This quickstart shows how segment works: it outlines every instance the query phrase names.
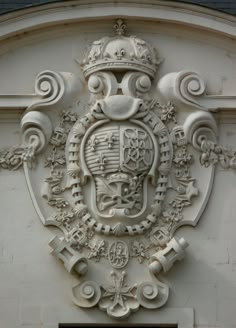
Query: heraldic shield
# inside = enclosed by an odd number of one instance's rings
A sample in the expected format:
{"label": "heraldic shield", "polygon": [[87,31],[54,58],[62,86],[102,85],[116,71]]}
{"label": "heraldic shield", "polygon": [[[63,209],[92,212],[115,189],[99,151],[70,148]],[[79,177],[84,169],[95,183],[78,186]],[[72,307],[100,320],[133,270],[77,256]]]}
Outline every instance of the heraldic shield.
{"label": "heraldic shield", "polygon": [[[196,225],[206,204],[211,191],[214,169],[209,164],[213,158],[212,150],[215,144],[216,124],[211,114],[207,111],[178,108],[169,101],[162,104],[158,96],[154,78],[160,61],[153,47],[140,38],[124,36],[125,24],[119,19],[115,25],[116,33],[115,37],[105,37],[93,43],[83,62],[82,67],[87,92],[85,106],[72,106],[66,111],[64,107],[59,114],[48,110],[53,120],[53,125],[45,113],[29,110],[22,119],[22,127],[25,140],[44,140],[35,167],[30,167],[30,160],[24,162],[25,174],[33,202],[43,224],[55,226],[62,230],[49,243],[53,255],[62,261],[69,273],[75,273],[79,283],[72,289],[72,297],[75,304],[84,308],[97,307],[114,319],[123,319],[141,307],[148,309],[155,309],[164,305],[168,299],[169,291],[168,285],[161,281],[161,274],[167,272],[176,261],[184,258],[184,250],[188,244],[183,238],[177,239],[173,236],[178,228],[187,224]],[[31,159],[34,152],[33,146],[23,148],[23,155]],[[62,75],[49,72],[46,77],[48,81],[55,78],[61,83]],[[47,127],[48,135],[44,138],[39,126]],[[178,79],[188,81],[185,71]],[[162,81],[158,81],[158,90],[164,89]],[[199,151],[203,153],[198,161]],[[32,133],[38,134],[32,139]]]}
{"label": "heraldic shield", "polygon": [[147,208],[147,181],[154,168],[157,164],[157,143],[153,135],[143,123],[142,127],[138,121],[135,123],[114,123],[95,124],[88,130],[81,145],[81,154],[80,158],[84,158],[81,167],[85,175],[91,177],[92,181],[91,188],[95,188],[92,193],[95,197],[90,197],[92,211],[102,219],[110,219],[114,224],[117,220],[121,222],[129,218],[136,219],[141,217]]}

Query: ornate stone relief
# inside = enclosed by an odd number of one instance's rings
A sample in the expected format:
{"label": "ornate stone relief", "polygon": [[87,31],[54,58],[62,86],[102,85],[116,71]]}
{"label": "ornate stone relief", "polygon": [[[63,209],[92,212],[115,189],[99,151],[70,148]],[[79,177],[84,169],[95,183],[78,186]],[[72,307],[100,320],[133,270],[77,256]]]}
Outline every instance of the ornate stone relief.
{"label": "ornate stone relief", "polygon": [[0,151],[0,166],[5,169],[17,169],[23,165],[32,199],[43,224],[57,226],[63,233],[63,237],[55,236],[49,243],[53,255],[62,261],[66,269],[77,277],[79,283],[72,288],[72,297],[75,304],[84,308],[97,307],[114,319],[124,319],[139,308],[156,309],[161,307],[168,301],[169,287],[163,280],[163,276],[177,261],[182,259],[188,243],[184,238],[177,239],[174,234],[181,225],[196,225],[206,204],[211,190],[215,164],[219,163],[224,168],[236,169],[236,152],[217,144],[217,126],[211,111],[218,107],[215,98],[208,96],[206,103],[211,105],[210,110],[204,107],[204,83],[195,72],[172,73],[165,76],[155,85],[154,80],[160,61],[154,48],[139,37],[125,35],[126,25],[119,19],[115,25],[115,36],[94,41],[81,65],[85,77],[90,98],[84,115],[79,115],[73,106],[69,106],[78,88],[77,79],[70,73],[42,72],[36,79],[36,94],[28,97],[27,109],[21,121],[22,133],[22,144],[17,148]]}

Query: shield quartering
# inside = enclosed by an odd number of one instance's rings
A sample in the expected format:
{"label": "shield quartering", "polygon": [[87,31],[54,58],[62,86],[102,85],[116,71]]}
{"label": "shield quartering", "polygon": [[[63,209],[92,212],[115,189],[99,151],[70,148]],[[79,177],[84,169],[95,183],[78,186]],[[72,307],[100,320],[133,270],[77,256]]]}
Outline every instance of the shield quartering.
{"label": "shield quartering", "polygon": [[146,198],[144,194],[144,184],[147,184],[147,176],[153,164],[154,156],[154,147],[152,139],[149,133],[145,129],[134,124],[121,124],[107,123],[94,129],[85,137],[84,148],[80,148],[84,155],[84,161],[86,167],[95,183],[96,193],[96,206],[100,216],[109,217],[115,217],[119,212],[119,217],[123,212],[124,217],[129,216],[136,216],[147,205]]}

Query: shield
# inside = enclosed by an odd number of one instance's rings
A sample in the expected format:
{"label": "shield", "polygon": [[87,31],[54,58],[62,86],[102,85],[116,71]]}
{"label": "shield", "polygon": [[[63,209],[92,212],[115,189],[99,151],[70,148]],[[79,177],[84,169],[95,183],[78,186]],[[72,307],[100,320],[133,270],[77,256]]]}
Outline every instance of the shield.
{"label": "shield", "polygon": [[119,218],[133,217],[135,218],[147,209],[147,178],[154,161],[154,145],[151,136],[145,129],[133,124],[126,125],[122,124],[106,123],[104,125],[92,126],[84,138],[81,148],[80,157],[84,157],[81,167],[92,180],[91,188],[95,189],[91,194],[96,195],[87,200],[87,202],[93,210],[93,214],[102,218],[113,218],[119,216]]}
{"label": "shield", "polygon": [[[143,121],[138,120],[115,122],[108,120],[101,120],[89,122],[87,130],[82,123],[86,121],[83,117],[75,123],[75,117],[67,118],[61,126],[56,126],[47,150],[38,158],[37,169],[31,169],[25,164],[25,174],[33,202],[42,222],[46,225],[55,225],[62,229],[66,234],[73,228],[77,219],[87,223],[90,219],[95,223],[95,229],[102,231],[136,234],[140,231],[148,230],[152,224],[156,225],[158,215],[172,222],[171,235],[180,226],[187,223],[192,225],[196,224],[205,205],[211,189],[214,169],[202,167],[200,163],[192,161],[194,157],[198,156],[195,149],[188,150],[186,137],[181,126],[174,128],[170,135],[158,116],[149,113]],[[173,157],[172,144],[175,145],[174,157]],[[83,239],[82,231],[79,238]],[[160,213],[160,203],[163,208]]]}

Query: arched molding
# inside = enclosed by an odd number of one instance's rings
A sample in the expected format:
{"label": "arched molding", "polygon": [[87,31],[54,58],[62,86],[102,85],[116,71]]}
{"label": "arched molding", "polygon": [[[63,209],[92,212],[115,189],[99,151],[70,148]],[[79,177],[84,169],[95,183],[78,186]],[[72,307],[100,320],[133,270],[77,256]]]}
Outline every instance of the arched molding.
{"label": "arched molding", "polygon": [[[118,17],[150,20],[178,24],[188,27],[192,27],[203,30],[214,32],[235,38],[236,36],[236,17],[199,6],[183,3],[179,3],[172,1],[162,1],[158,0],[154,1],[140,1],[124,0],[118,3],[109,1],[97,1],[93,0],[79,1],[71,1],[61,2],[14,11],[0,16],[0,40],[4,39],[37,29],[43,28],[60,24],[66,24],[96,19],[101,20]],[[132,6],[132,10],[128,9]]]}

